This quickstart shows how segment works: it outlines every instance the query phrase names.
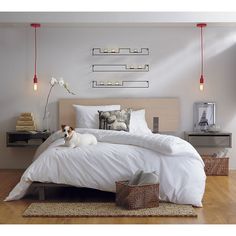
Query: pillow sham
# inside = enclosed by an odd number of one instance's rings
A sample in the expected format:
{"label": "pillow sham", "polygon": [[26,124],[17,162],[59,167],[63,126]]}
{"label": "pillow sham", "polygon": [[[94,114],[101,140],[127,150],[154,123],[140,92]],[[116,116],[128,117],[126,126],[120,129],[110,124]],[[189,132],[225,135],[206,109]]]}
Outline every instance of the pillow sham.
{"label": "pillow sham", "polygon": [[76,128],[87,128],[98,129],[99,127],[99,121],[98,110],[108,111],[111,110],[118,110],[120,109],[120,105],[113,105],[95,106],[91,106],[75,105],[74,103],[73,107],[75,108],[76,122]]}
{"label": "pillow sham", "polygon": [[128,108],[128,109],[115,110],[111,111],[98,111],[99,115],[99,129],[111,130],[124,131],[129,131],[131,109]]}
{"label": "pillow sham", "polygon": [[151,134],[152,132],[148,127],[145,117],[145,110],[143,109],[135,111],[132,110],[131,114],[129,131],[130,133],[145,134]]}

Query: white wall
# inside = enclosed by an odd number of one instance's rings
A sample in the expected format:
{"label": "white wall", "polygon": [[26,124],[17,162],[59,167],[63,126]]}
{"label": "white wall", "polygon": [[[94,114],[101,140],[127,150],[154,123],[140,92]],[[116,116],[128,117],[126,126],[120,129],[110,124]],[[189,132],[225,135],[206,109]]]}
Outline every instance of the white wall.
{"label": "white wall", "polygon": [[[199,29],[190,27],[152,27],[140,28],[136,27],[130,28],[94,28],[44,27],[38,30],[38,67],[39,89],[36,94],[32,88],[34,54],[33,49],[33,30],[29,27],[10,28],[2,27],[0,31],[0,69],[1,73],[0,96],[0,168],[26,168],[32,160],[33,150],[16,148],[5,148],[5,131],[14,129],[17,117],[21,112],[28,111],[33,112],[40,128],[47,93],[49,89],[48,83],[51,76],[62,77],[68,82],[72,90],[80,97],[92,98],[101,97],[179,97],[181,104],[181,117],[180,132],[192,130],[193,122],[193,103],[197,101],[215,101],[217,105],[216,118],[217,123],[225,130],[233,133],[233,147],[230,151],[230,168],[236,168],[236,150],[234,138],[236,134],[236,108],[235,104],[236,98],[236,76],[236,29],[232,27],[208,27],[205,32],[206,61],[205,72],[206,83],[205,92],[201,93],[198,88],[200,69]],[[91,73],[91,67],[92,63],[150,63],[150,72],[146,73]],[[92,47],[129,47],[133,48],[150,47],[150,56],[120,57],[91,57],[91,51]],[[117,80],[128,79],[150,80],[150,89],[91,89],[91,80],[108,80],[112,78]],[[58,87],[53,92],[50,102],[50,109],[54,123],[51,125],[53,129],[57,129],[57,102],[58,98],[72,97],[62,89]]]}

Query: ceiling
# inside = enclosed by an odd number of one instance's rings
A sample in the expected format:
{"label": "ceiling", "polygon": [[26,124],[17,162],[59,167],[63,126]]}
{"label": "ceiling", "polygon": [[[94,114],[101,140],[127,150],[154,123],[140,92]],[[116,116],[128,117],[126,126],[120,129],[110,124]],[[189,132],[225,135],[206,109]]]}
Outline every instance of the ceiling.
{"label": "ceiling", "polygon": [[206,22],[210,26],[236,26],[236,12],[162,12],[0,12],[0,26],[10,27],[29,26],[30,23],[35,22],[43,24],[44,26],[53,27],[67,27],[65,26],[74,27],[113,26],[147,26],[151,27],[158,26],[192,26],[200,22]]}

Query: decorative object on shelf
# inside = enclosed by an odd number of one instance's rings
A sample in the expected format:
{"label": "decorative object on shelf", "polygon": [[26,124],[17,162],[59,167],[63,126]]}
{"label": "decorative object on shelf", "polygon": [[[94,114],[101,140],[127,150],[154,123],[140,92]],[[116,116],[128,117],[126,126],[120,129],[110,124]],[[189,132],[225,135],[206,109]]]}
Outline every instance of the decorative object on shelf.
{"label": "decorative object on shelf", "polygon": [[203,91],[204,89],[204,80],[203,71],[204,73],[203,68],[204,64],[203,62],[204,58],[203,53],[203,28],[207,26],[208,25],[204,23],[200,23],[196,25],[198,26],[196,27],[199,27],[201,31],[201,36],[200,34],[201,40],[201,71],[200,82],[199,80],[200,84],[200,91]]}
{"label": "decorative object on shelf", "polygon": [[49,93],[48,93],[46,102],[44,110],[43,121],[43,127],[44,131],[50,131],[49,122],[50,124],[50,112],[48,110],[48,105],[50,96],[53,88],[57,85],[58,85],[66,89],[66,91],[70,94],[75,95],[74,93],[70,91],[68,87],[68,83],[64,82],[63,78],[60,78],[58,81],[56,78],[52,77],[50,81],[50,86]]}
{"label": "decorative object on shelf", "polygon": [[211,126],[215,125],[215,103],[213,102],[197,102],[199,103],[195,103],[194,112],[194,131],[202,131],[207,132]]}
{"label": "decorative object on shelf", "polygon": [[149,88],[149,81],[113,81],[115,82],[109,81],[106,82],[102,81],[92,81],[92,88]]}
{"label": "decorative object on shelf", "polygon": [[118,64],[95,64],[93,65],[92,66],[92,71],[95,72],[148,72],[149,70],[149,66],[148,64],[140,65],[136,65]]}
{"label": "decorative object on shelf", "polygon": [[221,131],[220,125],[214,124],[210,126],[209,125],[208,132],[217,133]]}
{"label": "decorative object on shelf", "polygon": [[97,48],[93,48],[92,51],[92,55],[95,56],[107,56],[112,55],[110,56],[119,55],[117,56],[126,55],[149,55],[149,48],[139,48],[141,49],[133,48],[135,49],[129,48]]}
{"label": "decorative object on shelf", "polygon": [[37,27],[38,29],[41,25],[37,23],[33,23],[32,22],[31,27],[33,27],[35,31],[35,46],[34,44],[35,48],[34,46],[35,51],[35,55],[34,68],[34,74],[33,83],[33,87],[34,91],[37,91],[38,84],[37,71]]}
{"label": "decorative object on shelf", "polygon": [[153,129],[152,133],[159,133],[159,117],[153,117]]}
{"label": "decorative object on shelf", "polygon": [[16,131],[34,131],[36,130],[36,126],[33,116],[33,114],[29,112],[23,112],[25,113],[21,113],[21,114],[17,120],[16,127]]}

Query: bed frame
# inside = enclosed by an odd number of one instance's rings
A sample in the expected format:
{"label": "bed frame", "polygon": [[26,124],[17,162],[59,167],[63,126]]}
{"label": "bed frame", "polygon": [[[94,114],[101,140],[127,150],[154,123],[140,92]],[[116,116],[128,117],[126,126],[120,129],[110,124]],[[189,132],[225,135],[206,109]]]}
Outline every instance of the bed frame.
{"label": "bed frame", "polygon": [[[62,124],[66,124],[75,127],[75,114],[73,104],[84,105],[121,105],[122,108],[131,108],[135,110],[141,109],[145,109],[146,118],[149,128],[153,131],[153,118],[158,116],[159,120],[159,132],[166,133],[171,132],[175,132],[179,129],[180,118],[179,99],[177,98],[104,98],[100,99],[59,99],[59,126]],[[45,192],[46,188],[61,187],[71,187],[71,186],[63,184],[45,183],[35,182],[31,185],[38,189],[39,196],[39,200],[45,200]]]}
{"label": "bed frame", "polygon": [[85,105],[121,105],[121,108],[131,108],[135,110],[142,109],[144,108],[146,112],[146,118],[149,128],[153,131],[153,118],[158,116],[159,120],[159,132],[174,132],[178,130],[180,117],[179,100],[178,98],[103,98],[101,99],[63,99],[59,100],[59,126],[62,124],[66,124],[75,127],[75,112],[72,104]]}

